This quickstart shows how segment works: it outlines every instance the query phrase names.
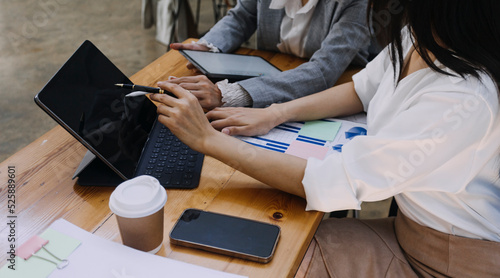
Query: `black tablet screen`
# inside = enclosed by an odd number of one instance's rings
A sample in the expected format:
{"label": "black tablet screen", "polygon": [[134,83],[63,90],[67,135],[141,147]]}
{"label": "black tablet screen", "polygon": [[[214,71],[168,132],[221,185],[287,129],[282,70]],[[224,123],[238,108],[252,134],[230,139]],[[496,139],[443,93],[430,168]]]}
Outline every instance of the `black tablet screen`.
{"label": "black tablet screen", "polygon": [[262,58],[257,56],[223,53],[216,53],[200,51],[186,50],[182,50],[183,55],[202,71],[205,74],[210,77],[225,78],[233,78],[242,79],[267,75],[280,72],[280,70]]}
{"label": "black tablet screen", "polygon": [[60,124],[96,154],[112,165],[126,178],[132,178],[148,135],[157,116],[155,106],[146,96],[134,97],[124,97],[130,91],[116,87],[114,83],[132,83],[121,71],[90,42],[86,40],[54,76],[35,98],[36,102]]}

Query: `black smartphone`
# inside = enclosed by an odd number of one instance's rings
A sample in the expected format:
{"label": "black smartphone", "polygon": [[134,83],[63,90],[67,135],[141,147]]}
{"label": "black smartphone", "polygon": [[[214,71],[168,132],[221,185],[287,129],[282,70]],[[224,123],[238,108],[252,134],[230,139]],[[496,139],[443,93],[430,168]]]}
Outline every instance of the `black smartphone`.
{"label": "black smartphone", "polygon": [[276,225],[238,217],[194,209],[186,209],[180,217],[172,230],[170,234],[170,242],[174,244],[201,249],[222,254],[264,263],[269,262],[273,257],[280,235],[280,227]]}

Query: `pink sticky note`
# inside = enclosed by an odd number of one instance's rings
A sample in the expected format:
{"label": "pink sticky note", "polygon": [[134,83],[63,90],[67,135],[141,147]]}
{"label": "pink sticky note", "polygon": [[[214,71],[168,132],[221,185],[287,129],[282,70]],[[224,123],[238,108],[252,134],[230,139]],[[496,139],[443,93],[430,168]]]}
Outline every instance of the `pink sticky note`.
{"label": "pink sticky note", "polygon": [[36,235],[35,235],[28,240],[24,243],[18,248],[16,250],[15,254],[20,257],[26,260],[30,258],[33,254],[40,250],[42,247],[48,243],[48,240],[42,238]]}
{"label": "pink sticky note", "polygon": [[323,160],[328,152],[328,148],[326,147],[313,144],[300,141],[293,141],[288,148],[285,153],[289,154],[306,159],[313,157]]}

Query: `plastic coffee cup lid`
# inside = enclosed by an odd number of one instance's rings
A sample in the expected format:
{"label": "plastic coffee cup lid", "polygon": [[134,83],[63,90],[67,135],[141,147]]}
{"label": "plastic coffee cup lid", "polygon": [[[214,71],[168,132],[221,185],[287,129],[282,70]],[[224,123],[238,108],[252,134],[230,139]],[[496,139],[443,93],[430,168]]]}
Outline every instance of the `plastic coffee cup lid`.
{"label": "plastic coffee cup lid", "polygon": [[112,212],[122,217],[131,218],[138,218],[150,215],[158,211],[165,205],[167,198],[166,190],[162,187],[157,179],[151,176],[143,175],[126,181],[117,186],[110,196],[109,205]]}

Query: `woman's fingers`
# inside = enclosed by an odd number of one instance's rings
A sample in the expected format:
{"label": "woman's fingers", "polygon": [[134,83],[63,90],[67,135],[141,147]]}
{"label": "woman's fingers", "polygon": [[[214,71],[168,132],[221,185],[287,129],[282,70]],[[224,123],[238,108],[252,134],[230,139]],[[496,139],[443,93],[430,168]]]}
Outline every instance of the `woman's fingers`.
{"label": "woman's fingers", "polygon": [[[172,82],[168,81],[161,81],[157,83],[159,87],[172,93],[178,98],[185,98],[190,96],[191,92],[188,90]],[[161,95],[161,94],[158,96],[167,96],[165,95]]]}
{"label": "woman's fingers", "polygon": [[198,98],[200,103],[204,109],[209,110],[222,105],[222,98],[221,93],[218,87],[213,83],[204,75],[197,76],[189,76],[172,79],[165,82],[176,84],[189,91]]}
{"label": "woman's fingers", "polygon": [[221,108],[216,108],[207,113],[207,118],[210,120],[215,120],[227,118],[231,116],[236,114],[241,113],[241,109],[245,109],[246,108],[228,107],[225,107]]}
{"label": "woman's fingers", "polygon": [[178,85],[167,82],[159,82],[158,84],[160,87],[173,93],[177,98],[161,94],[155,94],[151,95],[151,99],[158,102],[158,107],[159,121],[170,129],[179,139],[192,148],[201,151],[202,142],[211,134],[215,131],[209,123],[196,97],[186,90]]}
{"label": "woman's fingers", "polygon": [[171,43],[170,46],[171,49],[178,50],[192,50],[203,51],[207,51],[210,49],[204,45],[193,43]]}
{"label": "woman's fingers", "polygon": [[265,109],[245,108],[217,108],[207,113],[207,117],[211,123],[212,127],[226,134],[233,135],[242,135],[247,136],[262,135],[267,133],[274,127],[272,117]]}

